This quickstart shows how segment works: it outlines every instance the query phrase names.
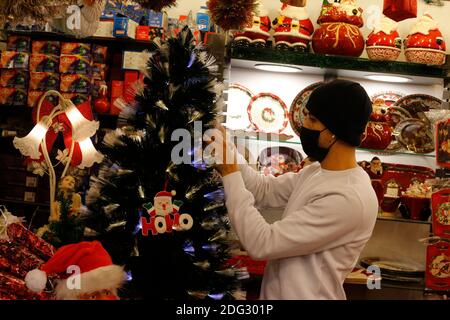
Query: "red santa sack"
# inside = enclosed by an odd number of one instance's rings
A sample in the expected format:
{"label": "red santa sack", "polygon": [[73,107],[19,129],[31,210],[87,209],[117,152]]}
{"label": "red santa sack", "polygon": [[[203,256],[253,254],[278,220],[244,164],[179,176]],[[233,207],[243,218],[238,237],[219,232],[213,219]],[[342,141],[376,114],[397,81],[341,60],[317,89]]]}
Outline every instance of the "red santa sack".
{"label": "red santa sack", "polygon": [[417,18],[417,0],[384,0],[383,14],[389,18],[398,22],[406,19],[413,18]]}

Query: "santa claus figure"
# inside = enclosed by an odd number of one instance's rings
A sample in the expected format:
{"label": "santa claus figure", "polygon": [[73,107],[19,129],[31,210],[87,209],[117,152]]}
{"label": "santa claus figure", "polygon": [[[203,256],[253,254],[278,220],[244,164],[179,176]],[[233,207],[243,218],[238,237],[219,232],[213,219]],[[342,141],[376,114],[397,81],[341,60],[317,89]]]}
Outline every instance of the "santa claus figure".
{"label": "santa claus figure", "polygon": [[153,207],[150,203],[146,208],[148,213],[152,216],[160,216],[164,217],[170,214],[177,214],[182,203],[183,202],[175,200],[173,203],[172,198],[176,193],[174,190],[170,192],[164,191],[158,192],[154,198],[154,202]]}
{"label": "santa claus figure", "polygon": [[275,44],[275,48],[285,50],[292,50],[302,52],[308,52],[309,44],[312,38],[312,34],[314,33],[314,27],[304,6],[304,1],[294,1],[287,1],[282,7],[280,14],[272,23],[272,25],[275,31],[274,36]]}
{"label": "santa claus figure", "polygon": [[369,59],[374,60],[386,60],[395,61],[399,56],[401,52],[402,42],[399,34],[397,30],[398,26],[398,23],[384,16],[383,16],[377,24],[374,29],[369,35],[365,45],[367,45],[366,49]]}
{"label": "santa claus figure", "polygon": [[55,290],[55,299],[60,300],[119,300],[117,291],[126,280],[126,274],[121,266],[114,265],[109,254],[97,240],[92,242],[84,242],[63,246],[56,252],[54,256],[39,268],[28,272],[25,278],[26,285],[32,292],[41,293],[46,287],[48,276],[54,276],[58,278]]}
{"label": "santa claus figure", "polygon": [[235,33],[234,38],[233,46],[238,47],[265,47],[266,43],[270,36],[271,23],[270,18],[268,15],[268,12],[264,7],[260,1],[258,1],[256,9],[253,15],[252,21],[242,30]]}
{"label": "santa claus figure", "polygon": [[411,62],[435,65],[441,65],[445,63],[446,55],[446,44],[440,31],[437,23],[433,19],[430,14],[426,13],[422,17],[413,27],[409,35],[405,41],[405,56],[407,61]]}

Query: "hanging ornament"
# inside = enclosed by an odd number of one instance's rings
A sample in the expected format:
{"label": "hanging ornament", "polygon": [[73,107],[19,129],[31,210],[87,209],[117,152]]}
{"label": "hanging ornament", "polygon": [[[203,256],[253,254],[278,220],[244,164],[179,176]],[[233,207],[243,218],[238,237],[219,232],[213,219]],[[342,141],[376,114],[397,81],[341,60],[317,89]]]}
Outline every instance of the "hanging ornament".
{"label": "hanging ornament", "polygon": [[397,22],[407,19],[417,17],[417,0],[384,0],[383,13],[386,16]]}
{"label": "hanging ornament", "polygon": [[99,96],[94,102],[94,111],[98,113],[108,113],[110,108],[110,104],[108,99],[107,97],[107,93],[108,87],[105,85],[101,85],[100,89],[99,90]]}
{"label": "hanging ornament", "polygon": [[231,30],[239,30],[250,24],[252,20],[253,14],[256,8],[257,4],[257,0],[210,0],[206,3],[211,14],[212,21],[220,27],[226,31]]}
{"label": "hanging ornament", "polygon": [[164,8],[167,8],[172,7],[176,5],[176,0],[159,0],[161,1],[153,0],[135,0],[135,2],[139,4],[142,8],[148,9],[159,12]]}
{"label": "hanging ornament", "polygon": [[171,200],[176,195],[175,191],[170,192],[164,191],[160,191],[155,195],[153,205],[151,202],[143,205],[144,208],[150,216],[150,220],[145,217],[141,217],[142,234],[147,237],[150,230],[154,236],[155,235],[169,233],[173,230],[180,231],[186,231],[191,229],[193,225],[193,219],[191,215],[185,213],[180,214],[179,210],[183,202],[178,200]]}

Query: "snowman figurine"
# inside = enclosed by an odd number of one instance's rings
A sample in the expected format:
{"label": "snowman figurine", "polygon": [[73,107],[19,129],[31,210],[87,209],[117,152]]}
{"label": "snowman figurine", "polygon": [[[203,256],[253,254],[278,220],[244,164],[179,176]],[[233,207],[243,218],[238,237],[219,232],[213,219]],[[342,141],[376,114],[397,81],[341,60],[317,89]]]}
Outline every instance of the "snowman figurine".
{"label": "snowman figurine", "polygon": [[233,46],[236,47],[265,47],[266,43],[270,36],[271,23],[270,18],[267,11],[264,7],[260,1],[257,1],[257,5],[251,21],[244,29],[235,33],[234,38]]}
{"label": "snowman figurine", "polygon": [[309,44],[312,38],[312,34],[314,33],[314,27],[304,6],[304,1],[300,0],[291,0],[284,3],[281,9],[280,14],[272,23],[272,25],[275,31],[274,35],[275,45],[275,49],[286,50],[291,50],[301,52],[307,52],[309,49]]}

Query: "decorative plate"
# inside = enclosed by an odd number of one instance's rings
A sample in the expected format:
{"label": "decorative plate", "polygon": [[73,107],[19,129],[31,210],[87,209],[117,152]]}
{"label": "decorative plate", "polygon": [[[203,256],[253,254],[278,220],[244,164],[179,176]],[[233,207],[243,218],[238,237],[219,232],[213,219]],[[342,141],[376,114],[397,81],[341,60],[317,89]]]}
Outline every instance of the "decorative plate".
{"label": "decorative plate", "polygon": [[431,128],[428,124],[421,120],[417,119],[407,119],[402,121],[396,126],[395,131],[395,136],[398,142],[404,146],[408,150],[417,153],[429,153],[434,151],[435,147],[433,141],[433,134]]}
{"label": "decorative plate", "polygon": [[440,109],[442,106],[442,100],[432,96],[423,94],[414,94],[405,96],[397,101],[393,106],[401,107],[408,111],[415,118],[420,118],[418,114],[420,112],[425,112],[431,109]]}
{"label": "decorative plate", "polygon": [[257,162],[260,172],[266,175],[272,175],[277,176],[289,172],[298,172],[300,168],[301,163],[303,159],[301,153],[294,149],[287,147],[270,147],[265,149],[261,152]]}
{"label": "decorative plate", "polygon": [[389,107],[390,106],[403,97],[404,97],[404,94],[396,92],[391,91],[387,91],[385,92],[381,92],[376,94],[371,97],[371,100],[374,101],[378,99],[383,99],[385,103],[385,105]]}
{"label": "decorative plate", "polygon": [[269,93],[261,93],[251,98],[247,111],[251,123],[257,131],[268,133],[280,133],[287,127],[289,116],[287,108],[284,102],[276,95]]}
{"label": "decorative plate", "polygon": [[293,101],[290,107],[290,121],[292,128],[297,135],[300,136],[298,129],[302,126],[303,120],[303,116],[302,111],[304,107],[305,107],[312,92],[324,82],[318,82],[308,86],[298,93],[296,97]]}
{"label": "decorative plate", "polygon": [[383,277],[386,275],[408,277],[423,277],[425,272],[422,267],[416,264],[404,262],[388,260],[383,260],[379,258],[362,258],[361,261],[361,265],[366,268],[372,265],[378,266],[380,268]]}
{"label": "decorative plate", "polygon": [[226,121],[226,126],[233,130],[244,129],[248,128],[250,125],[250,121],[247,114],[246,109],[250,102],[253,94],[248,88],[239,84],[233,84],[229,85],[228,94],[227,114]]}

